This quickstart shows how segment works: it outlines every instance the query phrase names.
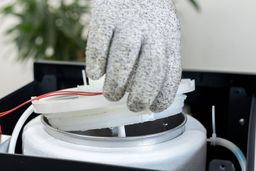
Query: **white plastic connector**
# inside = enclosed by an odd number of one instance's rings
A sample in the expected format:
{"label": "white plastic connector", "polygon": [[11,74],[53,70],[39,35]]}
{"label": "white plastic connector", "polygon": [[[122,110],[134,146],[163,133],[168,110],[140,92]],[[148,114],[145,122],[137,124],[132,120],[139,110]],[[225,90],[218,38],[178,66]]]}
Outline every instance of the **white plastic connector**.
{"label": "white plastic connector", "polygon": [[125,126],[120,126],[116,129],[118,129],[118,137],[126,137],[126,135]]}

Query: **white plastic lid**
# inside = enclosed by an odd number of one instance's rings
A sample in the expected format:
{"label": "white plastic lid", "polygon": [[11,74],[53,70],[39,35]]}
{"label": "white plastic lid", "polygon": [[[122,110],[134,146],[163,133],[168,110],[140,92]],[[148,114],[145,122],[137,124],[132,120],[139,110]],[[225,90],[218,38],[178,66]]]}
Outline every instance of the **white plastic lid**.
{"label": "white plastic lid", "polygon": [[[183,94],[193,91],[195,89],[194,80],[187,79],[183,79],[180,84],[177,94],[173,103],[168,109],[162,112],[158,113],[153,113],[149,111],[145,111],[136,113],[129,111],[126,105],[126,101],[127,95],[118,102],[111,102],[105,99],[102,95],[98,96],[71,96],[51,97],[35,101],[33,101],[33,104],[35,112],[43,114],[47,118],[51,125],[59,129],[67,131],[71,131],[86,130],[113,127],[138,123],[159,119],[174,115],[182,112],[182,109],[184,105],[184,101],[187,96]],[[102,79],[99,81],[91,81],[89,86],[80,86],[69,90],[85,91],[89,92],[102,91],[103,83]]]}

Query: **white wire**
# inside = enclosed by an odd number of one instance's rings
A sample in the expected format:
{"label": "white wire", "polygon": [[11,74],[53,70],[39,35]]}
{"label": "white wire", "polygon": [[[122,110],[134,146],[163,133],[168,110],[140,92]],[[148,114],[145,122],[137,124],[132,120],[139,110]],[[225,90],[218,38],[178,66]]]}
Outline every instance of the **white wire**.
{"label": "white wire", "polygon": [[85,70],[82,70],[82,76],[84,85],[88,85],[86,79],[86,74]]}
{"label": "white wire", "polygon": [[212,109],[212,130],[213,132],[211,133],[216,134],[216,128],[215,115],[215,107],[213,104]]}
{"label": "white wire", "polygon": [[8,149],[8,153],[13,154],[15,153],[15,150],[18,137],[21,130],[24,124],[28,118],[34,111],[34,109],[32,105],[30,105],[24,112],[21,116],[16,124],[11,137]]}

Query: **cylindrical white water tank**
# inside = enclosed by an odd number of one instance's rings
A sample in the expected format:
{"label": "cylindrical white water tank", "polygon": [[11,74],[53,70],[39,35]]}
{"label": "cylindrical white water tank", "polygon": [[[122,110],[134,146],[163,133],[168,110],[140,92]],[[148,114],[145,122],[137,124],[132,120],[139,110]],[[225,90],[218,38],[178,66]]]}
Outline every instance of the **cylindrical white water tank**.
{"label": "cylindrical white water tank", "polygon": [[[24,129],[22,139],[23,137],[23,153],[26,155],[31,155],[67,159],[90,162],[124,166],[148,169],[180,171],[205,171],[206,149],[206,129],[195,119],[188,115],[179,114],[168,118],[166,118],[150,122],[142,123],[128,127],[126,126],[127,137],[116,137],[113,129],[103,130],[105,129],[94,130],[83,132],[69,132],[61,131],[52,127],[47,123],[47,119],[41,116],[38,117],[29,122]],[[129,130],[133,133],[129,136]]]}

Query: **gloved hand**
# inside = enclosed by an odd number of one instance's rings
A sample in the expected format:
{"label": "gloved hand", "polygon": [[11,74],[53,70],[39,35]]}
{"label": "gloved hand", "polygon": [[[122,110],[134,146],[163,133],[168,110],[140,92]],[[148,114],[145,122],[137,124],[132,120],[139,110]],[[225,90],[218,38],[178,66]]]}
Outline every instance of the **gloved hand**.
{"label": "gloved hand", "polygon": [[106,76],[103,90],[104,96],[111,101],[117,101],[121,99],[126,92],[130,92],[127,101],[128,108],[132,111],[136,112],[148,109],[154,112],[159,112],[168,108],[173,101],[177,91],[181,76],[180,37],[180,24],[176,14],[174,5],[171,0],[92,0],[91,18],[86,53],[86,68],[87,76],[92,79],[98,79],[106,73]]}

